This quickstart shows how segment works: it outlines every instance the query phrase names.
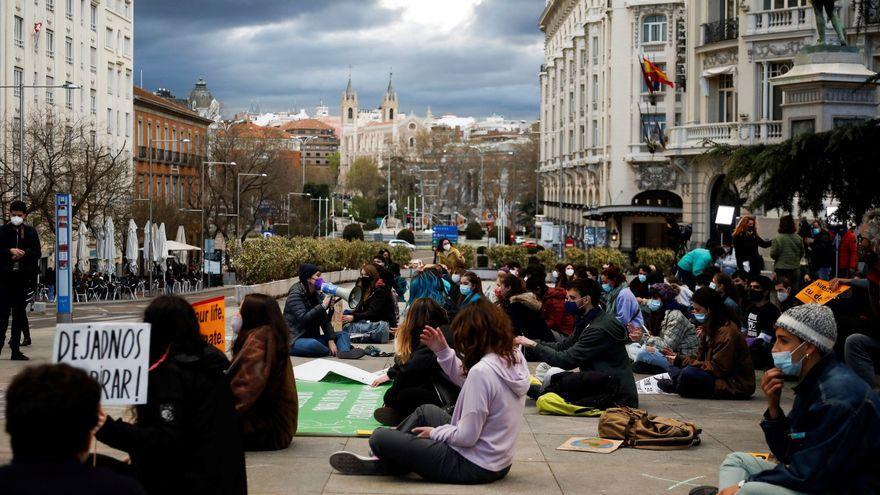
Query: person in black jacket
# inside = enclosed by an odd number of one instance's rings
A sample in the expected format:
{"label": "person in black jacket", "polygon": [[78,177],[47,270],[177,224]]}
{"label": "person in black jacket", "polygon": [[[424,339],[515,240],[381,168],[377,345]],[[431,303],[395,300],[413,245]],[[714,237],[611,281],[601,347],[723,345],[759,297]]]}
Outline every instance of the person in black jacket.
{"label": "person in black jacket", "polygon": [[461,388],[449,381],[437,361],[434,352],[420,343],[420,336],[426,325],[443,330],[447,338],[447,342],[453,342],[448,326],[448,320],[445,310],[431,298],[422,298],[415,301],[407,313],[396,336],[395,343],[395,364],[371,384],[375,387],[393,380],[393,384],[386,392],[384,398],[385,407],[377,409],[374,414],[377,421],[387,426],[396,426],[420,406],[426,404],[432,404],[444,408],[454,404]]}
{"label": "person in black jacket", "polygon": [[835,256],[832,235],[828,230],[826,230],[820,220],[813,220],[808,237],[804,237],[806,247],[806,256],[809,261],[810,274],[813,279],[830,280],[832,273],[832,268],[835,262]]}
{"label": "person in black jacket", "polygon": [[350,335],[357,335],[361,342],[387,343],[390,339],[390,328],[396,326],[396,303],[387,280],[387,276],[383,279],[380,275],[380,268],[373,264],[366,264],[361,269],[359,283],[364,295],[356,308],[350,311],[346,310],[342,318],[344,332]]}
{"label": "person in black jacket", "polygon": [[40,241],[36,229],[24,223],[26,216],[26,206],[24,202],[16,200],[10,204],[10,221],[0,227],[0,352],[4,344],[11,313],[12,319],[12,331],[9,342],[12,360],[28,360],[27,356],[20,352],[21,337],[24,333],[25,346],[30,343],[29,328],[26,311],[28,295],[35,282],[41,253]]}
{"label": "person in black jacket", "polygon": [[541,313],[542,302],[537,299],[534,293],[526,291],[522,280],[513,274],[508,273],[504,275],[495,290],[496,299],[510,318],[516,334],[525,336],[531,339],[551,342],[556,340]]}
{"label": "person in black jacket", "polygon": [[758,251],[759,247],[767,248],[771,246],[771,242],[763,239],[757,233],[755,217],[750,215],[744,215],[740,220],[733,234],[733,242],[738,269],[745,270],[744,263],[749,261],[749,268],[748,272],[752,274],[760,274],[764,267],[764,262],[763,258]]}
{"label": "person in black jacket", "polygon": [[128,453],[135,476],[151,494],[177,494],[234,495],[247,493],[247,484],[241,422],[234,408],[234,401],[226,371],[230,364],[225,355],[207,342],[201,335],[195,311],[187,301],[177,296],[159,296],[147,307],[144,314],[144,321],[150,324],[150,365],[147,403],[135,407],[136,420],[132,424],[100,413],[103,424],[97,432],[97,439],[111,447]]}

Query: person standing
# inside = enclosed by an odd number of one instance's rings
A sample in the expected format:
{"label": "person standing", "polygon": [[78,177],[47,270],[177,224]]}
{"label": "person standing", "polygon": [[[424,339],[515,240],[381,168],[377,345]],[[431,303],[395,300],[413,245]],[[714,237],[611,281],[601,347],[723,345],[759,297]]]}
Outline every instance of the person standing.
{"label": "person standing", "polygon": [[[733,244],[735,252],[737,265],[738,269],[748,271],[749,273],[760,274],[764,267],[764,262],[763,258],[758,251],[758,247],[767,248],[771,246],[771,242],[761,238],[757,232],[756,219],[753,215],[745,215],[740,220],[733,234]],[[749,269],[745,270],[745,262],[749,262]]]}
{"label": "person standing", "polygon": [[39,236],[35,228],[24,223],[26,219],[26,206],[24,202],[16,200],[10,204],[10,221],[0,227],[0,352],[4,344],[10,316],[12,320],[12,331],[9,342],[12,360],[29,360],[19,349],[23,331],[26,345],[30,343],[26,308],[29,291],[33,286],[41,253]]}
{"label": "person standing", "polygon": [[450,272],[460,268],[466,268],[466,263],[464,257],[457,248],[454,247],[449,240],[445,238],[441,238],[438,243],[435,263],[438,263],[447,267]]}
{"label": "person standing", "polygon": [[831,234],[824,227],[818,218],[812,222],[810,233],[810,237],[804,241],[808,244],[807,251],[807,257],[809,261],[810,275],[813,279],[830,280],[835,259],[834,248]]}
{"label": "person standing", "polygon": [[786,215],[780,218],[778,232],[780,234],[771,241],[770,257],[775,261],[774,269],[777,276],[785,276],[794,282],[796,288],[800,286],[801,277],[800,276],[801,261],[805,253],[803,239],[796,233],[796,228],[794,220],[791,215]]}

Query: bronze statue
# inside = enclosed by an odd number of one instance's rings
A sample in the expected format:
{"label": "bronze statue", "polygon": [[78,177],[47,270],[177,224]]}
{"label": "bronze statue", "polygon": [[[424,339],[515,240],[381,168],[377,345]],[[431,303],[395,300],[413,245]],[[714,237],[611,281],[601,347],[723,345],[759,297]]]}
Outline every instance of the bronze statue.
{"label": "bronze statue", "polygon": [[815,15],[816,25],[818,32],[818,44],[825,44],[826,21],[825,14],[829,17],[834,28],[838,36],[841,46],[847,46],[840,19],[835,10],[835,0],[811,0]]}

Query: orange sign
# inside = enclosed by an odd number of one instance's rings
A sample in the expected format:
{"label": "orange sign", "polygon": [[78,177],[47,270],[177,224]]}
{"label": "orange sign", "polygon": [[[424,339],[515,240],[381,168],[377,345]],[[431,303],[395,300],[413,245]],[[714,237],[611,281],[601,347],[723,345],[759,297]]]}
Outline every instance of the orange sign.
{"label": "orange sign", "polygon": [[849,290],[849,286],[845,285],[838,286],[837,290],[831,290],[828,281],[822,280],[817,280],[798,293],[796,297],[805,304],[813,303],[823,305],[832,300],[845,291]]}
{"label": "orange sign", "polygon": [[226,334],[225,309],[225,296],[219,296],[217,297],[193,303],[192,305],[196,313],[201,333],[208,343],[214,346],[222,352],[226,352],[225,332]]}

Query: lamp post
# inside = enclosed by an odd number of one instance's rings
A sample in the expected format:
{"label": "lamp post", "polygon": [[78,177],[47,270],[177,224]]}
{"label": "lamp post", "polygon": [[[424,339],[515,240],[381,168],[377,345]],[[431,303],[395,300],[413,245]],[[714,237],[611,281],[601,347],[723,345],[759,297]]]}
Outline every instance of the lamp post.
{"label": "lamp post", "polygon": [[302,173],[302,191],[305,191],[306,178],[305,169],[306,169],[305,162],[305,145],[310,141],[318,138],[320,136],[302,136],[302,137],[293,138],[300,142],[301,165]]}
{"label": "lamp post", "polygon": [[237,177],[236,210],[236,235],[239,243],[241,242],[240,231],[240,195],[241,177],[244,176],[262,177],[266,177],[269,175],[265,173],[239,173],[235,176]]}
{"label": "lamp post", "polygon": [[24,138],[25,134],[24,129],[25,122],[24,103],[24,88],[43,89],[61,89],[70,90],[83,89],[80,85],[70,83],[66,83],[62,85],[24,85],[24,76],[23,71],[18,85],[4,85],[0,86],[1,89],[17,88],[19,92],[19,164],[20,168],[19,175],[19,200],[24,201],[24,172],[25,168],[24,159]]}
{"label": "lamp post", "polygon": [[206,227],[205,206],[205,189],[206,167],[218,165],[227,166],[237,166],[236,162],[232,161],[201,161],[200,183],[201,225],[201,239],[202,259],[202,265],[203,279],[207,280],[204,284],[206,288],[210,288],[210,278],[205,269],[206,250],[205,242],[207,226]]}

